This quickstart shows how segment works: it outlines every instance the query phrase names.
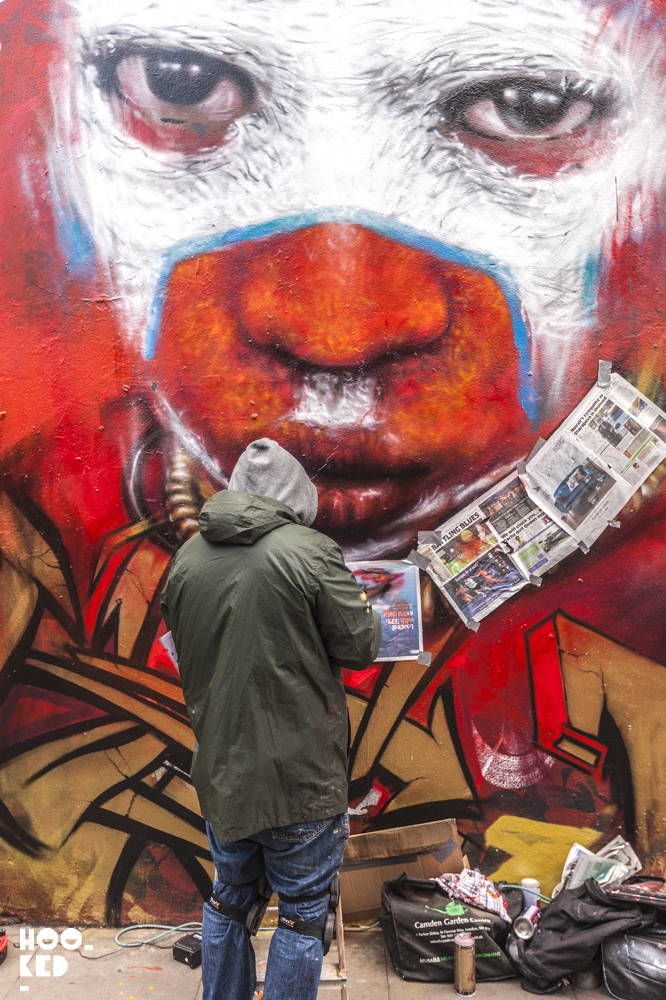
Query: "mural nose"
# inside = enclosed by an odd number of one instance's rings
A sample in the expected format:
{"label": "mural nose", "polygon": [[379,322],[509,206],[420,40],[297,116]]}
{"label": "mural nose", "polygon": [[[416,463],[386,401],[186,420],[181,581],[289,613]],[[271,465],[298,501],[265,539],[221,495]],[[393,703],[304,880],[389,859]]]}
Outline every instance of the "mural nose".
{"label": "mural nose", "polygon": [[389,354],[410,352],[440,337],[446,329],[449,313],[447,292],[441,274],[437,275],[432,256],[381,236],[359,225],[327,223],[280,235],[247,247],[235,300],[236,319],[250,341],[286,353],[304,362],[327,367],[358,367]]}

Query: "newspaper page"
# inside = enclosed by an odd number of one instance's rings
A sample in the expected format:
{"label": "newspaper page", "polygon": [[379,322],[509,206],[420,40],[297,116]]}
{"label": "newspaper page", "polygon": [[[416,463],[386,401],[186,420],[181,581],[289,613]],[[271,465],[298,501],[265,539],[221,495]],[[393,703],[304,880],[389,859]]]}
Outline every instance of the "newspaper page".
{"label": "newspaper page", "polygon": [[427,571],[459,616],[465,621],[480,621],[517,592],[528,582],[532,582],[575,550],[576,546],[569,533],[556,523],[529,498],[516,470],[474,502],[432,532],[419,535],[418,552],[428,560]]}
{"label": "newspaper page", "polygon": [[507,548],[519,568],[528,579],[533,581],[576,550],[576,544],[569,533],[556,523],[530,499],[518,475],[515,471],[479,499],[478,505],[493,529]]}
{"label": "newspaper page", "polygon": [[615,517],[632,495],[666,457],[666,414],[618,374],[613,373],[608,387],[595,386],[538,452],[527,463],[522,478],[529,496],[580,544],[591,545]]}
{"label": "newspaper page", "polygon": [[479,505],[475,504],[466,508],[425,537],[419,536],[418,552],[428,560],[427,571],[455,611],[465,622],[480,621],[517,592],[528,582],[524,573],[519,569]]}
{"label": "newspaper page", "polygon": [[423,643],[419,572],[417,567],[408,561],[384,561],[352,562],[347,564],[358,582],[364,589],[372,608],[380,615],[382,622],[382,642],[375,662],[416,659],[423,650]]}
{"label": "newspaper page", "polygon": [[610,884],[627,878],[641,870],[641,863],[629,843],[619,836],[595,853],[577,843],[573,844],[565,861],[560,884],[562,888],[574,888],[582,884],[590,877],[602,884]]}

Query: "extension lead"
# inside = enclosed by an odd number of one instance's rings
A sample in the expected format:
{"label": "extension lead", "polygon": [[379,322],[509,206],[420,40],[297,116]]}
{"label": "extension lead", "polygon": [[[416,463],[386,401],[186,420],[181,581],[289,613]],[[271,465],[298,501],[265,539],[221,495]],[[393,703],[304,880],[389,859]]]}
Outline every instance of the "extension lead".
{"label": "extension lead", "polygon": [[[201,964],[201,951],[202,947],[201,932],[202,923],[192,922],[176,926],[152,924],[137,924],[120,929],[115,936],[115,942],[121,947],[126,948],[139,947],[144,945],[153,944],[165,937],[179,931],[190,931],[175,942],[172,947],[172,956],[174,960],[193,969],[198,968]],[[152,929],[162,931],[152,937],[130,942],[125,942],[120,940],[123,935],[132,930],[149,930]],[[369,925],[357,927],[345,926],[344,933],[357,933],[373,929],[380,925],[377,921]],[[2,934],[4,934],[4,951],[0,956],[0,965],[5,958],[7,938],[5,932],[0,931],[0,948],[2,948]],[[259,930],[274,931],[276,927],[268,926],[261,926]]]}
{"label": "extension lead", "polygon": [[[175,932],[182,931],[191,931],[189,932],[201,931],[202,926],[200,922],[191,922],[178,925],[138,924],[129,926],[121,929],[115,936],[115,942],[121,947],[129,948],[134,947],[139,947],[148,944],[153,944],[165,937]],[[123,942],[119,939],[125,934],[132,930],[149,930],[154,929],[162,931],[162,933],[136,941],[130,942]]]}

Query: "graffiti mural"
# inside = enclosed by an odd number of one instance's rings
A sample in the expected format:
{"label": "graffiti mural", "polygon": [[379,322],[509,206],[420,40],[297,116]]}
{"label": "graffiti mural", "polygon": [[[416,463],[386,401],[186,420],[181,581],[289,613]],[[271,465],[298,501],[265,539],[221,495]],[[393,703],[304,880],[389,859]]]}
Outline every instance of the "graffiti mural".
{"label": "graffiti mural", "polygon": [[[0,358],[0,906],[29,919],[70,922],[195,919],[211,875],[203,825],[187,774],[193,743],[176,674],[160,648],[159,598],[174,550],[193,533],[202,502],[225,485],[236,458],[251,440],[270,435],[295,454],[318,484],[319,527],[340,541],[349,559],[401,558],[418,536],[493,485],[553,429],[594,383],[600,357],[663,406],[666,116],[666,12],[660,0],[461,0],[454,5],[412,0],[191,0],[186,9],[172,0],[5,0],[0,5],[2,354]],[[665,630],[661,587],[666,561],[663,476],[657,471],[588,554],[578,553],[484,621],[476,634],[465,628],[424,573],[421,584],[428,664],[386,662],[346,677],[352,728],[350,806],[357,831],[455,816],[470,859],[493,876],[537,875],[552,887],[572,839],[592,846],[620,832],[629,838],[649,871],[666,869]]]}

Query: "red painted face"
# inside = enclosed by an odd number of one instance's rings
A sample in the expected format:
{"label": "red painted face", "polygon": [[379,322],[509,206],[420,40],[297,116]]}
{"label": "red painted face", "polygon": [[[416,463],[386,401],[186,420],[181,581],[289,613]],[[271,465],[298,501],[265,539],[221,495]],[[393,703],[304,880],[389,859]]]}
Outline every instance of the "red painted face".
{"label": "red painted face", "polygon": [[265,435],[274,438],[301,460],[321,493],[318,523],[339,535],[368,534],[374,521],[389,524],[412,514],[423,499],[421,514],[415,512],[413,528],[433,523],[433,510],[441,512],[484,473],[520,458],[532,441],[532,430],[518,401],[519,365],[510,310],[501,289],[492,278],[473,269],[439,259],[352,224],[327,223],[234,246],[185,260],[176,266],[169,281],[155,358],[157,383],[179,415],[228,471],[248,442]]}

